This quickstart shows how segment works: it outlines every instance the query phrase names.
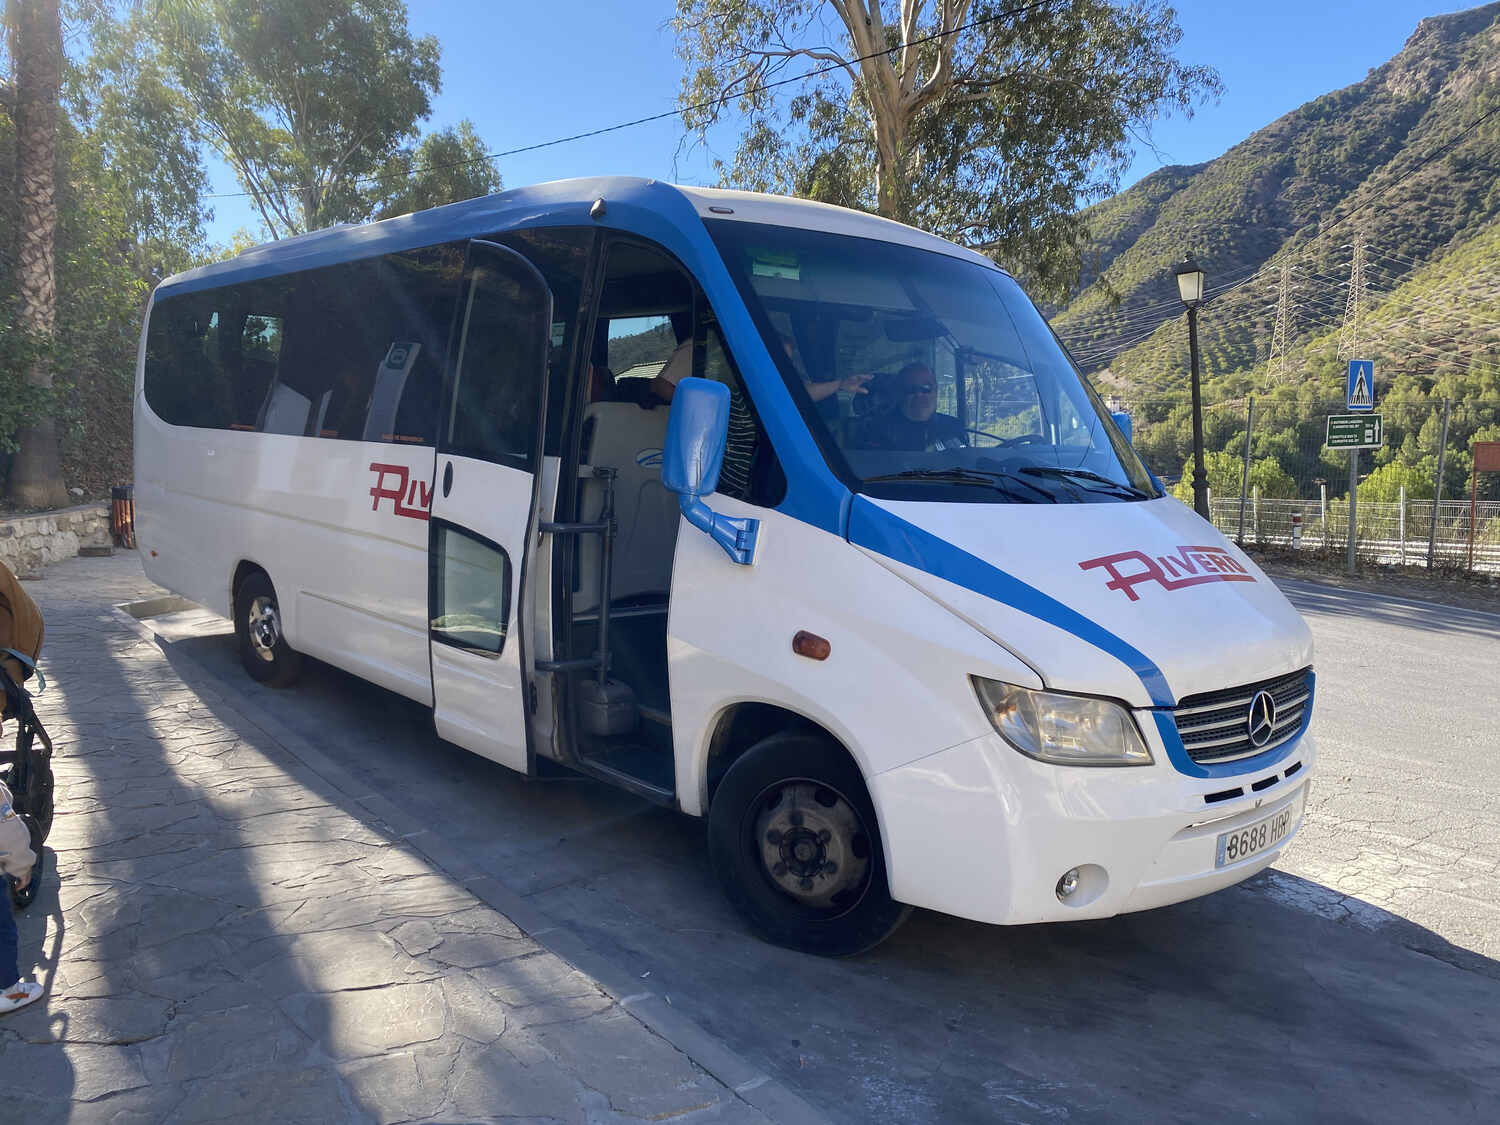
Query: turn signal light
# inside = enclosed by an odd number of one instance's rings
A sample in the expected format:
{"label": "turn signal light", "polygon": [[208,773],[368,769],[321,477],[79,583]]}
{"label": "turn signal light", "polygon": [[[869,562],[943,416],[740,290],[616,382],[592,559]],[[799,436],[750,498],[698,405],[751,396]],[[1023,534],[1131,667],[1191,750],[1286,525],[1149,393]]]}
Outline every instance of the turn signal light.
{"label": "turn signal light", "polygon": [[826,660],[831,653],[831,646],[828,640],[820,636],[804,630],[795,634],[792,643],[793,653],[818,661]]}

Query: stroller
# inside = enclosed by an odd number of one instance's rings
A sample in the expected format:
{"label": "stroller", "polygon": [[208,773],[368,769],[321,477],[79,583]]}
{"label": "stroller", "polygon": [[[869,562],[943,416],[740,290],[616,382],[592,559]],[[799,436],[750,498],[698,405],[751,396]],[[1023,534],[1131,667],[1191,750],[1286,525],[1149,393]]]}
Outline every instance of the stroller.
{"label": "stroller", "polygon": [[14,809],[28,829],[37,861],[25,890],[19,890],[7,879],[12,900],[19,909],[30,905],[43,876],[45,857],[43,845],[52,825],[54,809],[54,780],[51,766],[52,742],[33,711],[31,695],[22,685],[35,674],[40,691],[46,682],[36,671],[35,661],[41,647],[43,631],[41,613],[7,568],[0,563],[0,692],[0,718],[15,724],[15,751],[0,750],[0,778],[11,791]]}

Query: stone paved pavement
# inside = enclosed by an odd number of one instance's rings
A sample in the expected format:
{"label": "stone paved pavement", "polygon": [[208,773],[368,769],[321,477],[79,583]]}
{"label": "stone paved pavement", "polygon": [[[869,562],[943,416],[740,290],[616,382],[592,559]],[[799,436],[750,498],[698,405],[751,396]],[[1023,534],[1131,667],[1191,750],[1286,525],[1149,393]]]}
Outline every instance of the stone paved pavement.
{"label": "stone paved pavement", "polygon": [[58,814],[49,843],[56,857],[34,905],[21,916],[22,970],[47,984],[46,999],[0,1021],[0,1069],[7,1091],[5,1118],[27,1122],[368,1121],[758,1121],[816,1118],[809,1108],[678,1016],[631,1005],[628,979],[608,987],[541,942],[546,926],[521,927],[491,905],[504,895],[402,822],[398,794],[350,795],[336,769],[231,704],[209,679],[172,664],[159,645],[110,606],[158,594],[129,558],[71,560],[27,585],[48,618],[44,667],[52,683],[37,707],[57,746]]}

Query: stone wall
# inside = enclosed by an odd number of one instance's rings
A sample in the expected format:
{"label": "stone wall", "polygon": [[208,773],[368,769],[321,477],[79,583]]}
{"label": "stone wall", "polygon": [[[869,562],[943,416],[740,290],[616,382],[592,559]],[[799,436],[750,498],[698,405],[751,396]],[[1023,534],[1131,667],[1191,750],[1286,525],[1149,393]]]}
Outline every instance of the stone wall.
{"label": "stone wall", "polygon": [[46,565],[76,556],[82,547],[104,547],[110,544],[110,509],[108,503],[95,503],[43,513],[0,518],[0,560],[18,575],[33,575]]}

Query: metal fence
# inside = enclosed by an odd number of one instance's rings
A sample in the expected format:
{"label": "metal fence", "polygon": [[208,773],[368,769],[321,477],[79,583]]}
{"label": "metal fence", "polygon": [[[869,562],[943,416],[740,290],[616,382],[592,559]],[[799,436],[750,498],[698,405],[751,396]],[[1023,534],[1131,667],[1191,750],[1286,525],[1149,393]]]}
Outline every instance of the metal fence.
{"label": "metal fence", "polygon": [[[1437,529],[1433,529],[1433,500],[1399,500],[1395,503],[1359,501],[1356,506],[1356,553],[1361,560],[1384,565],[1428,565],[1431,545],[1433,566],[1440,568],[1470,568],[1470,531],[1473,527],[1472,562],[1473,570],[1500,573],[1500,502],[1488,501],[1476,504],[1472,524],[1469,500],[1445,500],[1438,504]],[[1343,558],[1347,548],[1348,506],[1346,497],[1328,498],[1325,488],[1313,499],[1262,498],[1254,488],[1242,506],[1240,497],[1209,496],[1213,523],[1229,537],[1246,546],[1286,548]]]}
{"label": "metal fence", "polygon": [[[1384,446],[1360,452],[1355,542],[1359,561],[1500,573],[1500,474],[1480,474],[1477,501],[1471,515],[1470,492],[1473,441],[1500,434],[1500,401],[1430,401],[1377,403],[1384,422]],[[1280,547],[1344,557],[1348,549],[1348,451],[1324,449],[1328,415],[1345,415],[1344,403],[1250,397],[1204,405],[1203,423],[1213,523],[1245,546]],[[1117,405],[1131,412],[1135,444],[1151,469],[1191,503],[1191,416],[1189,403],[1180,397],[1127,399]]]}

